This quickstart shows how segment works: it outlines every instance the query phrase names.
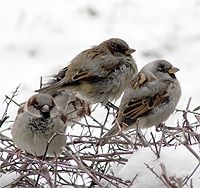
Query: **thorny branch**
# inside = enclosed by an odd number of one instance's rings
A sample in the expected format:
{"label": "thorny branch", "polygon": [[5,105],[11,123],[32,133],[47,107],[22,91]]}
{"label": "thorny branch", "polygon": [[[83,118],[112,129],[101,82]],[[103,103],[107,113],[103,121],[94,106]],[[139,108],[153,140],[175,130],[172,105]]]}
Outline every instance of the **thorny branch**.
{"label": "thorny branch", "polygon": [[[12,102],[14,102],[16,105],[16,103],[13,99],[16,95],[20,86],[20,84],[15,90],[10,98],[6,95],[6,99],[5,100],[6,104],[6,108],[2,117],[0,121],[0,129],[1,127],[5,121],[10,117],[7,115],[9,106],[11,103]],[[8,102],[7,100],[8,98]]]}
{"label": "thorny branch", "polygon": [[146,167],[159,179],[160,179],[160,180],[166,187],[170,188],[160,175],[159,175],[155,172],[153,168],[152,168],[147,164],[145,162]]}
{"label": "thorny branch", "polygon": [[[41,160],[44,161],[45,161],[45,160],[49,146],[52,141],[56,136],[60,135],[60,133],[56,132],[55,132],[52,137],[51,137],[47,143],[46,148],[44,154],[45,155],[43,155]],[[49,176],[49,174],[48,167],[44,165],[41,165],[40,172],[44,172],[42,173]],[[39,173],[36,181],[35,187],[37,187],[39,181],[40,175]],[[46,178],[46,179],[50,180],[46,182],[49,182],[47,183],[51,185],[50,187],[52,187],[52,182],[51,183],[50,178]]]}
{"label": "thorny branch", "polygon": [[[93,135],[93,130],[99,130],[100,135],[112,125],[108,125],[108,117],[115,119],[115,112],[111,113],[109,111],[104,120],[99,121],[91,115],[85,118],[85,122],[77,122],[76,126],[80,127],[84,130],[78,135],[66,133],[67,141],[66,146],[63,151],[62,155],[53,157],[47,157],[46,152],[51,141],[58,133],[54,134],[47,144],[46,151],[41,159],[26,153],[25,151],[17,150],[11,138],[4,135],[0,128],[0,173],[5,174],[10,173],[8,174],[14,173],[16,177],[5,186],[14,187],[20,186],[25,187],[34,187],[41,188],[47,185],[52,188],[65,186],[72,187],[110,187],[111,185],[114,187],[134,187],[134,181],[139,178],[140,174],[138,174],[129,181],[125,181],[115,175],[112,171],[112,165],[125,165],[128,160],[125,156],[133,154],[138,148],[149,147],[156,155],[159,158],[162,152],[161,148],[171,146],[184,145],[193,156],[200,162],[200,155],[192,149],[191,145],[199,144],[200,134],[196,131],[200,126],[200,121],[191,124],[188,118],[188,113],[192,114],[193,111],[189,111],[190,99],[185,110],[176,110],[183,114],[183,124],[176,127],[169,127],[165,126],[161,127],[162,135],[160,140],[156,139],[152,133],[150,140],[147,140],[141,130],[125,132],[119,131],[119,134],[111,137],[108,143],[103,147],[96,144],[102,139],[98,136]],[[173,177],[168,177],[166,166],[162,163],[160,163],[161,170],[160,174],[152,168],[149,164],[145,164],[148,169],[168,188],[182,188],[189,180],[192,188],[192,181],[193,175],[199,167],[199,162],[195,168],[185,179]],[[0,122],[0,126],[5,122],[5,118],[8,117],[8,109],[19,88],[19,85],[13,94],[9,99],[7,96],[7,106]],[[197,116],[197,108],[193,115]],[[132,142],[131,136],[135,138],[134,142]]]}

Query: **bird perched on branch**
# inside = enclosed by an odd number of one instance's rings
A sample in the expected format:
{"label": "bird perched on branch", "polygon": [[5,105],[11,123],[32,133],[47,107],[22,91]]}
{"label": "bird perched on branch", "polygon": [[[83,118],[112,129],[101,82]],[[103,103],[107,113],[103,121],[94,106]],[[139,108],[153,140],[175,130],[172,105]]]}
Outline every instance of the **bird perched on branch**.
{"label": "bird perched on branch", "polygon": [[[62,150],[61,147],[65,146],[66,142],[66,136],[61,134],[65,134],[65,123],[58,111],[57,107],[53,98],[48,94],[36,94],[29,98],[25,105],[19,109],[18,114],[14,123],[12,126],[11,131],[14,143],[16,144],[18,148],[25,150],[29,153],[35,155],[40,156],[44,155],[47,148],[47,143],[51,138],[52,140],[50,143],[47,151],[47,155],[53,156],[55,154],[60,154]],[[61,133],[57,135],[53,136],[56,132]]]}
{"label": "bird perched on branch", "polygon": [[[62,89],[64,90],[57,90],[47,93],[49,94],[53,97],[60,112],[62,112],[62,114],[65,114],[66,121],[66,125],[67,127],[75,125],[75,123],[81,121],[81,120],[84,116],[85,115],[90,115],[91,111],[91,103],[90,105],[85,101],[77,97],[75,93],[73,91],[69,91]],[[62,69],[56,74],[51,76],[51,80],[50,78],[47,83],[43,84],[42,83],[42,87],[49,87],[57,83],[65,77],[65,74],[67,70],[67,66],[66,68]]]}
{"label": "bird perched on branch", "polygon": [[138,72],[136,63],[135,62],[131,55],[135,50],[129,47],[127,43],[120,39],[116,38],[112,38],[105,41],[98,45],[84,51],[79,54],[71,61],[69,65],[60,71],[60,74],[62,78],[61,80],[49,86],[36,90],[36,92],[49,93],[60,90],[69,90],[77,93],[77,96],[82,99],[89,103],[100,103],[104,105],[109,101],[117,100],[122,94],[129,83],[134,77]]}
{"label": "bird perched on branch", "polygon": [[[135,80],[130,83],[129,87],[125,91],[121,101],[117,115],[117,121],[119,125],[118,127],[117,123],[103,136],[105,137],[110,136],[116,134],[119,130],[119,126],[120,126],[122,130],[127,130],[133,128],[137,126],[141,128],[148,128],[152,126],[157,126],[161,123],[167,120],[169,116],[173,113],[178,102],[181,96],[181,88],[179,82],[176,77],[175,74],[179,69],[171,65],[168,61],[162,60],[156,60],[145,65],[138,74]],[[103,139],[100,145],[104,145],[107,141]]]}
{"label": "bird perched on branch", "polygon": [[79,123],[85,115],[90,115],[91,113],[91,109],[92,105],[77,97],[76,96],[74,92],[65,90],[58,90],[60,91],[56,91],[49,93],[53,97],[60,112],[65,116],[66,122],[67,123],[65,123],[67,127],[71,127],[75,125],[78,121]]}

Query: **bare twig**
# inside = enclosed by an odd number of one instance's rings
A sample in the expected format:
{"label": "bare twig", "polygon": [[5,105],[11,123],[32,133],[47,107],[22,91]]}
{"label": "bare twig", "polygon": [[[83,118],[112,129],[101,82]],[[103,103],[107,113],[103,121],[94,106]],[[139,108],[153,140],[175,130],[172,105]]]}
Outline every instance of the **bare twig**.
{"label": "bare twig", "polygon": [[162,178],[162,177],[159,176],[153,169],[154,168],[151,168],[148,164],[144,163],[149,170],[159,179],[160,179],[160,180],[166,187],[170,188],[167,184]]}
{"label": "bare twig", "polygon": [[129,185],[128,188],[132,187],[132,186],[134,182],[138,176],[138,174],[136,174],[136,175],[132,180]]}
{"label": "bare twig", "polygon": [[82,161],[74,156],[72,153],[67,150],[64,151],[70,156],[70,157],[74,159],[74,160],[78,165],[78,167],[91,177],[93,181],[97,183],[97,185],[98,185],[103,188],[105,186],[103,185],[102,185],[96,177],[88,171],[86,167],[84,166]]}
{"label": "bare twig", "polygon": [[200,165],[200,163],[198,163],[198,164],[189,176],[185,178],[183,182],[183,186],[187,184],[187,183],[196,171],[199,167]]}
{"label": "bare twig", "polygon": [[157,147],[155,140],[155,139],[152,132],[149,134],[151,134],[153,141],[156,151],[157,158],[160,158],[160,154]]}
{"label": "bare twig", "polygon": [[7,114],[10,103],[14,101],[13,99],[16,95],[16,93],[17,93],[20,86],[20,84],[15,90],[10,98],[7,96],[6,97],[5,102],[7,98],[8,99],[10,100],[7,102],[5,103],[7,103],[6,108],[2,117],[0,121],[0,129],[3,124],[9,117]]}
{"label": "bare twig", "polygon": [[[61,133],[57,132],[55,132],[51,138],[47,141],[47,144],[45,150],[44,155],[43,155],[41,160],[44,161],[46,157],[49,146],[52,141],[56,136],[61,135]],[[39,172],[36,182],[35,187],[37,187],[39,181],[40,175],[40,174]],[[46,166],[43,170],[43,164],[41,164],[41,170],[40,168],[41,173],[45,168],[46,170]],[[48,170],[44,171],[47,172],[47,171]],[[52,186],[52,181],[51,184]]]}
{"label": "bare twig", "polygon": [[[46,185],[53,188],[58,187],[89,187],[93,188],[96,184],[99,187],[107,186],[102,183],[102,179],[108,186],[119,187],[121,185],[125,187],[133,187],[136,179],[139,181],[140,176],[138,174],[130,181],[125,181],[118,177],[117,178],[112,170],[112,164],[119,165],[125,165],[128,161],[126,155],[132,155],[135,149],[140,149],[144,147],[149,147],[155,155],[159,158],[162,153],[162,148],[166,146],[175,146],[184,145],[191,154],[198,160],[198,164],[188,177],[187,176],[183,181],[182,178],[176,178],[176,176],[168,176],[165,166],[161,164],[162,174],[159,174],[147,164],[144,165],[162,182],[164,187],[172,188],[176,187],[181,188],[190,182],[190,187],[192,188],[194,179],[192,178],[194,174],[200,166],[200,156],[193,149],[191,145],[198,144],[200,136],[199,131],[200,127],[198,118],[196,123],[191,124],[188,114],[199,115],[200,114],[189,110],[189,107],[191,99],[190,98],[185,110],[177,110],[183,114],[183,124],[176,127],[170,127],[164,126],[162,130],[162,136],[160,141],[156,141],[155,137],[151,132],[151,138],[148,140],[143,132],[138,127],[137,132],[129,130],[124,133],[118,123],[119,129],[118,135],[113,136],[105,146],[99,146],[95,145],[102,139],[93,135],[94,131],[99,131],[97,134],[98,136],[106,130],[108,130],[104,125],[110,117],[115,120],[116,114],[114,109],[105,115],[104,119],[97,119],[91,116],[85,116],[85,122],[76,122],[76,119],[71,119],[82,132],[78,135],[71,135],[68,131],[66,147],[61,156],[48,157],[47,152],[49,145],[55,136],[60,133],[55,133],[48,142],[43,156],[41,159],[17,149],[12,140],[2,132],[6,130],[0,130],[0,173],[15,173],[17,177],[9,182],[9,187],[33,187],[42,188]],[[5,116],[8,116],[7,112],[10,103],[14,101],[12,97],[6,97],[7,107]],[[136,138],[133,144],[129,136],[135,136]],[[119,139],[120,135],[123,139]]]}
{"label": "bare twig", "polygon": [[160,166],[162,170],[162,175],[167,185],[172,188],[178,188],[175,184],[171,183],[171,182],[167,175],[166,168],[164,164],[165,163],[160,163]]}

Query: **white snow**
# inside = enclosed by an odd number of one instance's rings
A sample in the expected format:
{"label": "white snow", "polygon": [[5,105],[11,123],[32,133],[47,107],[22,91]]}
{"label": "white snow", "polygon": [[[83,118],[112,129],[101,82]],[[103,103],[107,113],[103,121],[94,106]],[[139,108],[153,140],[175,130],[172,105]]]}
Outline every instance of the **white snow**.
{"label": "white snow", "polygon": [[[165,165],[168,178],[170,177],[181,178],[183,182],[186,177],[191,175],[191,174],[199,163],[199,162],[187,149],[187,148],[182,145],[177,147],[163,147],[161,152],[161,156],[158,160],[157,157],[154,153],[150,148],[142,148],[138,150],[131,155],[127,156],[128,162],[124,165],[117,166],[113,165],[112,169],[113,169],[115,175],[122,178],[124,180],[132,180],[135,176],[136,178],[133,183],[132,187],[136,188],[147,187],[157,188],[166,186],[163,183],[146,165],[147,164],[158,176],[162,177],[162,171],[160,165],[162,163]],[[199,180],[200,172],[199,167],[194,173],[192,177],[193,181],[193,187],[197,188],[200,183],[200,178]],[[195,145],[197,146],[192,146],[192,149],[197,153],[199,153],[199,146]],[[187,184],[190,185],[190,179]]]}

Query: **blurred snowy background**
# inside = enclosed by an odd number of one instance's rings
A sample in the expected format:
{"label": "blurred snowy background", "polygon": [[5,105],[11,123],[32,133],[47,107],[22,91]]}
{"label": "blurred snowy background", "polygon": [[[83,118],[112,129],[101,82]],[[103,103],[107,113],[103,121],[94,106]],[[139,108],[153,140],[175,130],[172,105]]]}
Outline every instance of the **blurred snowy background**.
{"label": "blurred snowy background", "polygon": [[[1,88],[0,93],[0,100],[3,102],[5,94],[9,95],[21,83],[20,95],[15,98],[17,101],[22,102],[28,99],[28,97],[34,93],[33,91],[39,87],[40,76],[47,76],[57,72],[62,68],[67,65],[70,60],[83,50],[100,43],[104,40],[114,37],[119,37],[126,41],[131,47],[137,49],[133,55],[137,62],[139,69],[143,67],[148,62],[159,58],[163,58],[169,61],[175,66],[179,67],[180,71],[177,76],[181,83],[182,87],[182,97],[177,108],[184,108],[190,96],[192,99],[191,108],[200,105],[199,75],[200,65],[198,62],[200,59],[200,0],[194,0],[161,1],[135,0],[98,0],[94,1],[90,0],[37,0],[33,1],[27,0],[8,0],[6,1],[0,0],[0,52],[1,72],[0,84]],[[13,108],[11,113],[14,117],[17,109]],[[1,105],[1,114],[4,109]]]}
{"label": "blurred snowy background", "polygon": [[[147,63],[153,60],[162,58],[167,60],[180,69],[177,75],[182,87],[182,97],[177,107],[179,109],[184,109],[188,101],[189,97],[193,98],[190,106],[191,110],[200,105],[200,88],[199,84],[200,56],[200,0],[172,0],[164,1],[156,0],[152,1],[146,0],[62,0],[5,0],[7,1],[0,0],[0,61],[1,65],[0,82],[0,117],[3,113],[6,105],[3,103],[6,94],[10,96],[17,86],[20,84],[19,95],[14,99],[19,103],[27,100],[39,86],[40,76],[47,76],[57,72],[68,64],[69,61],[82,51],[93,45],[97,45],[103,41],[113,37],[117,37],[126,41],[136,51],[133,55],[140,70]],[[8,111],[11,121],[15,118],[18,108],[16,105],[12,104]],[[183,120],[181,114],[177,114],[171,117],[168,122],[175,122]],[[100,108],[98,112],[105,111],[105,108]],[[8,126],[11,124],[5,124],[2,126]],[[177,126],[172,123],[171,126]]]}

